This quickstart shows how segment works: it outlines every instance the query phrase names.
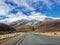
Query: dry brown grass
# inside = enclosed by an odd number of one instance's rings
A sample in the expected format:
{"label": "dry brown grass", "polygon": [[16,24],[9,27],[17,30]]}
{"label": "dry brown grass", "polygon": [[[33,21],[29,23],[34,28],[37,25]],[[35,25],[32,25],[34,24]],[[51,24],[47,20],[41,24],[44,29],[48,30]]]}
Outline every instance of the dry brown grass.
{"label": "dry brown grass", "polygon": [[19,35],[23,35],[22,34],[21,32],[17,33],[13,33],[9,34],[0,35],[0,41],[6,39],[8,39]]}
{"label": "dry brown grass", "polygon": [[[13,45],[15,43],[21,38],[25,35],[25,33],[19,32],[18,33],[8,34],[7,33],[4,38],[4,35],[0,35],[3,37],[0,38],[4,40],[2,40],[0,41],[0,45]],[[6,39],[4,39],[5,37]],[[10,36],[8,36],[8,35],[9,35]],[[7,36],[7,37],[6,37],[6,36]]]}
{"label": "dry brown grass", "polygon": [[28,25],[20,25],[16,27],[17,31],[26,32],[28,32],[33,31],[33,27]]}
{"label": "dry brown grass", "polygon": [[45,33],[41,33],[39,34],[50,36],[60,37],[60,32],[43,32]]}

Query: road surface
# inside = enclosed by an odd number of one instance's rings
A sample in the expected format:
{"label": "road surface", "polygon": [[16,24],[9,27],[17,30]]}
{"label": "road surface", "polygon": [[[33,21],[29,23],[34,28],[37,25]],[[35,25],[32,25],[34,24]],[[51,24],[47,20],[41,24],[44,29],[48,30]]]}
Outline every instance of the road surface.
{"label": "road surface", "polygon": [[33,33],[27,33],[23,39],[21,40],[23,41],[19,40],[16,44],[17,45],[60,45],[60,39],[55,38],[47,36],[35,34]]}

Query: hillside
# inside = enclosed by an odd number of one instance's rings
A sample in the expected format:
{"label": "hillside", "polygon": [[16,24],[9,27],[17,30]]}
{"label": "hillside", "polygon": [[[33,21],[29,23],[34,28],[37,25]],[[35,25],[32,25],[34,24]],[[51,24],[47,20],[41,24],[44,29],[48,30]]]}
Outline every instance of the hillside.
{"label": "hillside", "polygon": [[41,32],[51,32],[60,31],[60,18],[59,20],[49,21],[51,22],[47,21],[41,24],[39,23],[33,26],[25,24],[17,25],[13,26],[9,25],[11,26],[1,23],[0,24],[0,33],[4,31],[7,32],[11,32],[15,31],[20,32],[18,31],[23,32],[28,32],[32,31]]}
{"label": "hillside", "polygon": [[25,32],[35,31],[40,32],[51,32],[60,31],[60,20],[53,20],[55,21],[48,22],[48,21],[40,25],[41,24],[33,26],[24,24],[20,25],[19,25],[15,26],[17,25],[14,26],[12,26],[18,30],[16,31]]}
{"label": "hillside", "polygon": [[27,32],[34,31],[34,28],[32,26],[26,25],[18,25],[20,26],[15,26],[16,30],[22,32]]}
{"label": "hillside", "polygon": [[10,33],[16,30],[17,29],[15,29],[12,27],[8,25],[1,23],[0,24],[0,34],[3,33]]}
{"label": "hillside", "polygon": [[51,32],[60,31],[60,20],[56,20],[54,21],[47,23],[49,22],[47,22],[39,26],[36,25],[35,27],[34,25],[35,31],[46,32]]}

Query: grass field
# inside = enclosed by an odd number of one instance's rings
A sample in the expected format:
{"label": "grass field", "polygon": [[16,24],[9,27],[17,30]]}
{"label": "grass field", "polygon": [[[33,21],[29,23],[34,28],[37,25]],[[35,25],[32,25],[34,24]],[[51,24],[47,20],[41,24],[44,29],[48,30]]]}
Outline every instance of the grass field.
{"label": "grass field", "polygon": [[60,32],[43,32],[45,33],[40,33],[41,35],[45,35],[49,36],[56,37],[60,38]]}
{"label": "grass field", "polygon": [[36,32],[34,33],[44,35],[56,37],[60,37],[60,32],[38,32],[40,33]]}
{"label": "grass field", "polygon": [[18,36],[24,34],[21,32],[17,32],[19,33],[14,33],[8,34],[0,35],[0,42],[2,42],[2,40],[7,40],[13,37]]}

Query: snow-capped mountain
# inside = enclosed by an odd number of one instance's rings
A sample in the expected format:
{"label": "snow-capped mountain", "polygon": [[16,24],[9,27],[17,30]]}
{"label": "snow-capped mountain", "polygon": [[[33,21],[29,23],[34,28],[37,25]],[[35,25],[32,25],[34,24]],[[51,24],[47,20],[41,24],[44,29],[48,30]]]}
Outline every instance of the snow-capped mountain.
{"label": "snow-capped mountain", "polygon": [[41,24],[43,22],[38,20],[32,20],[22,19],[11,23],[10,24],[10,25],[14,25],[15,26],[24,24],[27,25],[33,26],[39,24]]}
{"label": "snow-capped mountain", "polygon": [[53,21],[54,19],[54,18],[43,15],[39,13],[38,13],[34,15],[32,14],[29,16],[24,16],[26,17],[22,16],[18,16],[16,19],[16,17],[14,18],[10,18],[7,20],[1,21],[4,23],[10,25],[15,25],[13,26],[25,24],[26,25],[31,25],[31,26],[43,24],[45,22]]}
{"label": "snow-capped mountain", "polygon": [[9,25],[14,25],[14,26],[18,25],[27,24],[27,22],[30,20],[24,19],[20,19],[22,20],[18,20],[10,23]]}
{"label": "snow-capped mountain", "polygon": [[[26,19],[22,19],[15,21],[11,22],[10,25],[15,25],[13,26],[22,25],[23,24],[32,26],[37,25],[38,25],[42,24],[46,22],[53,21],[54,19],[46,17],[44,18],[39,16],[34,16],[36,17],[32,16],[30,17],[29,17]],[[42,20],[40,19],[42,18]]]}

